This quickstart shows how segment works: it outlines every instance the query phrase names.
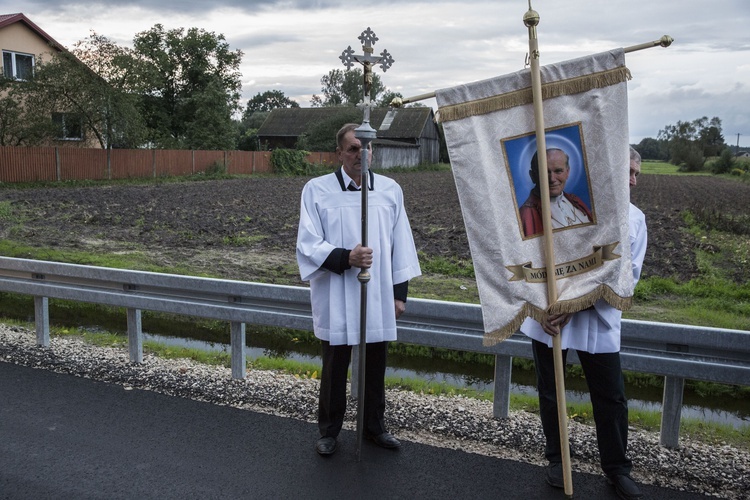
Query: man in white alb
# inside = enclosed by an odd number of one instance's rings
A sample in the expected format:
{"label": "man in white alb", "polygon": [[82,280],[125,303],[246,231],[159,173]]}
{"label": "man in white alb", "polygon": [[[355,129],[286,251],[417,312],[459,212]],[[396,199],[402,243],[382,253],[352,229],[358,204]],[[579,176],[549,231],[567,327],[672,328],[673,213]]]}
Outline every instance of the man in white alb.
{"label": "man in white alb", "polygon": [[[546,481],[553,487],[564,488],[552,343],[553,336],[560,335],[564,364],[569,349],[576,350],[588,385],[594,416],[601,467],[619,497],[628,500],[642,499],[639,487],[631,477],[632,462],[627,453],[628,429],[628,409],[620,358],[621,312],[600,298],[593,306],[573,314],[551,314],[541,323],[527,317],[519,330],[531,338],[536,370],[541,422],[546,439],[545,456],[549,462],[546,472]],[[647,229],[644,213],[631,203],[629,207],[629,229],[632,271],[635,285],[640,277],[647,246]],[[629,184],[632,189],[640,172],[641,156],[631,147],[629,167]]]}
{"label": "man in white alb", "polygon": [[357,278],[360,268],[369,268],[371,278],[367,286],[366,371],[365,375],[364,436],[385,448],[397,449],[401,443],[385,429],[385,388],[384,381],[388,341],[396,340],[396,320],[405,310],[409,280],[421,274],[411,228],[405,211],[401,187],[390,178],[369,171],[368,216],[368,247],[361,246],[361,154],[373,155],[371,149],[363,153],[360,140],[355,137],[356,124],[346,124],[337,133],[337,155],[343,166],[332,173],[312,179],[303,187],[296,254],[302,280],[310,282],[314,332],[322,342],[322,366],[318,421],[321,436],[316,443],[317,453],[326,456],[334,453],[346,410],[346,383],[352,345],[359,345],[361,285]]}

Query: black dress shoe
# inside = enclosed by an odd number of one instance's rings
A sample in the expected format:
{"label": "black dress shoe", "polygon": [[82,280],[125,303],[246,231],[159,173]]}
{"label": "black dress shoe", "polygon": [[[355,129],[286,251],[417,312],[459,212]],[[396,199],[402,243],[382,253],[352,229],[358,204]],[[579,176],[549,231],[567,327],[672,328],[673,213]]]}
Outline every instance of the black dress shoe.
{"label": "black dress shoe", "polygon": [[323,456],[331,455],[335,452],[337,443],[336,438],[332,437],[322,437],[317,441],[316,445],[316,449],[317,453]]}
{"label": "black dress shoe", "polygon": [[368,439],[371,440],[376,444],[384,448],[391,449],[395,449],[400,447],[401,443],[394,436],[387,432],[385,432],[377,436],[369,435],[364,436]]}
{"label": "black dress shoe", "polygon": [[546,469],[546,482],[550,485],[555,488],[564,488],[563,468],[561,462],[550,462]]}
{"label": "black dress shoe", "polygon": [[638,486],[629,475],[614,475],[612,476],[608,476],[608,480],[609,484],[613,485],[617,494],[621,499],[628,500],[639,499],[643,497],[643,496]]}

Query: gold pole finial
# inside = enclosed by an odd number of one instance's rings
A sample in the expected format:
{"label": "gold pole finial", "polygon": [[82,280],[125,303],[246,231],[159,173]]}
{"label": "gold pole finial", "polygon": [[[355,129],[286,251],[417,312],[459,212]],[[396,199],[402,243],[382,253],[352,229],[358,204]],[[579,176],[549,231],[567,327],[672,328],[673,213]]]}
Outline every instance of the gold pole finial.
{"label": "gold pole finial", "polygon": [[535,27],[539,24],[540,18],[539,14],[535,10],[531,9],[530,1],[529,4],[529,10],[524,14],[523,19],[524,23],[527,28]]}

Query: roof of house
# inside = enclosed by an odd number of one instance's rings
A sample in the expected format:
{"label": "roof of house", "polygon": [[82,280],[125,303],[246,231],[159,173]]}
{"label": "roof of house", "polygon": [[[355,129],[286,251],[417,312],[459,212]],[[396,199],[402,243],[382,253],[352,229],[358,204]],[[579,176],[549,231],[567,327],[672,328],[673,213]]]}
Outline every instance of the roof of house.
{"label": "roof of house", "polygon": [[22,23],[55,48],[61,51],[67,51],[64,47],[50,36],[38,26],[29,19],[22,13],[16,13],[14,14],[0,14],[0,29],[18,22]]}
{"label": "roof of house", "polygon": [[[415,107],[394,109],[376,108],[371,111],[370,122],[371,126],[377,130],[377,137],[382,139],[393,138],[416,138],[420,136],[427,122],[433,120],[433,110],[429,107]],[[322,107],[320,108],[280,108],[272,110],[257,132],[259,136],[286,137],[297,137],[303,134],[311,124],[331,118],[341,112],[341,108],[333,107]]]}

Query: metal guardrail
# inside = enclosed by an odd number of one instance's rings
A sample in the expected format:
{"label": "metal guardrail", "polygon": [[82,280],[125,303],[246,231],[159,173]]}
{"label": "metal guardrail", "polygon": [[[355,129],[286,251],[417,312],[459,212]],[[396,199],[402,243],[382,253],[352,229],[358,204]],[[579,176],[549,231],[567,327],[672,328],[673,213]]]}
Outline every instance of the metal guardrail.
{"label": "metal guardrail", "polygon": [[[143,361],[142,310],[154,311],[229,321],[233,378],[245,378],[245,324],[274,326],[312,331],[312,323],[309,288],[234,281],[0,257],[0,291],[34,296],[37,344],[49,346],[49,323],[48,302],[50,298],[94,303],[127,308],[130,360],[136,362]],[[674,448],[678,446],[682,402],[685,379],[750,386],[750,332],[640,321],[623,320],[621,345],[622,367],[626,370],[665,376],[661,429],[661,445]],[[519,333],[492,347],[483,346],[483,323],[480,305],[411,298],[404,315],[398,320],[399,342],[495,355],[494,414],[497,418],[507,417],[509,409],[512,357],[532,358],[529,338]],[[578,363],[576,352],[569,352],[568,363]]]}

